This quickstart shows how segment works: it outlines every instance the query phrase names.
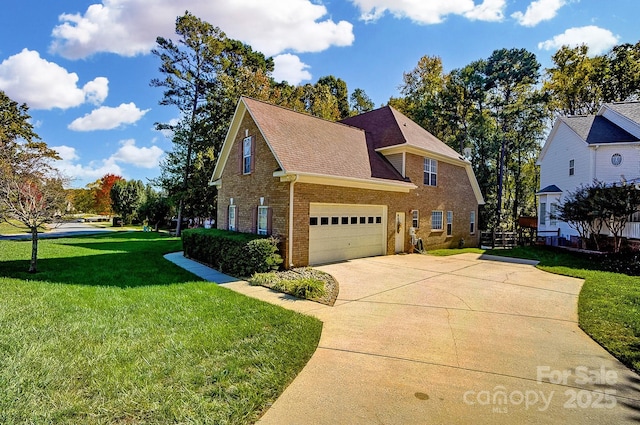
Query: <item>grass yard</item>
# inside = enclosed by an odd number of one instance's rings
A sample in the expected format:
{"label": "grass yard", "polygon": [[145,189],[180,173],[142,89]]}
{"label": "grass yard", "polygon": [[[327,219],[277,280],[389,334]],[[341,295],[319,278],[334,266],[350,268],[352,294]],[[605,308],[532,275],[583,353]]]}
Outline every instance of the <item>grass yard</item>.
{"label": "grass yard", "polygon": [[[21,223],[15,220],[12,220],[11,223],[4,221],[0,221],[0,234],[9,235],[22,234],[26,234],[31,233],[29,229]],[[41,227],[42,231],[47,230],[43,227]]]}
{"label": "grass yard", "polygon": [[0,241],[0,423],[111,424],[153,423],[252,424],[304,366],[316,348],[322,326],[318,320],[245,297],[211,283],[204,282],[164,259],[163,254],[182,249],[179,239],[153,233],[131,232],[96,236],[39,241],[39,274],[27,274],[30,242]]}
{"label": "grass yard", "polygon": [[640,277],[599,270],[599,261],[577,254],[538,247],[526,247],[507,250],[485,250],[473,249],[432,251],[428,253],[439,255],[450,255],[463,252],[473,252],[537,260],[539,261],[538,268],[549,272],[585,279],[578,301],[579,326],[592,338],[627,366],[640,373]]}

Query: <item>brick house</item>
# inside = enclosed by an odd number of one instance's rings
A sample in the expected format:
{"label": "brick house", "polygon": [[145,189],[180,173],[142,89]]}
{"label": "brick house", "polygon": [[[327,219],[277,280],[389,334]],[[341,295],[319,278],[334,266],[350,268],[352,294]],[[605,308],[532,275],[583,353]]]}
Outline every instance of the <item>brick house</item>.
{"label": "brick house", "polygon": [[462,238],[466,246],[478,246],[477,218],[479,205],[484,202],[470,163],[449,147],[393,108],[385,107],[336,123],[324,120],[243,96],[239,101],[211,180],[218,189],[217,228],[273,235],[281,240],[281,252],[288,267],[323,263],[361,257],[408,252],[419,242],[426,248],[457,247]]}

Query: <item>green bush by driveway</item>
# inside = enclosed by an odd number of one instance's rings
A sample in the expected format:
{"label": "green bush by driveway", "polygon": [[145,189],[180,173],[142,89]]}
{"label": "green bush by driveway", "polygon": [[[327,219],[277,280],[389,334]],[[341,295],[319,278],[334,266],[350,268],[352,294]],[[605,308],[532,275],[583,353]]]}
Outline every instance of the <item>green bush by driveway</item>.
{"label": "green bush by driveway", "polygon": [[135,232],[102,236],[40,241],[40,274],[26,274],[30,246],[28,242],[0,241],[0,423],[44,423],[67,424],[121,423],[253,423],[307,362],[317,346],[322,324],[317,320],[245,297],[211,283],[201,281],[163,258],[162,254],[181,250],[180,240],[152,233]]}

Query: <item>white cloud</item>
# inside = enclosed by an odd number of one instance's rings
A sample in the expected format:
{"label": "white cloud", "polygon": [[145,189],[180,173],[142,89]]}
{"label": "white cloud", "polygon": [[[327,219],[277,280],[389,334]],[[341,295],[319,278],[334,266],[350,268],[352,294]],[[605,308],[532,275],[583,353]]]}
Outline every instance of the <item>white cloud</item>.
{"label": "white cloud", "polygon": [[560,8],[567,4],[567,0],[536,0],[529,4],[524,14],[520,11],[514,13],[510,16],[517,20],[520,25],[528,27],[532,27],[543,21],[549,20],[554,18]]}
{"label": "white cloud", "polygon": [[267,2],[263,0],[245,0],[241,2],[234,0],[186,0],[178,2],[174,0],[102,0],[102,4],[92,4],[84,13],[64,14],[59,17],[61,24],[54,28],[51,49],[67,58],[83,58],[97,52],[110,52],[125,56],[149,53],[150,49],[155,47],[156,36],[175,38],[175,19],[188,10],[196,16],[222,29],[229,37],[241,40],[267,55],[273,55],[289,50],[300,52],[318,52],[333,46],[350,46],[354,39],[352,24],[345,21],[335,22],[327,17],[326,7],[311,0],[281,0],[277,2]]}
{"label": "white cloud", "polygon": [[108,86],[109,80],[103,77],[98,77],[92,81],[84,85],[83,89],[86,95],[87,101],[96,105],[102,104],[106,98],[108,94]]}
{"label": "white cloud", "polygon": [[43,59],[37,51],[32,51],[25,48],[21,52],[6,59],[0,65],[0,89],[14,100],[20,103],[27,103],[31,109],[49,109],[56,108],[65,109],[81,105],[87,101],[94,103],[101,103],[108,95],[108,80],[103,77],[99,77],[85,84],[82,88],[78,87],[78,74],[69,72],[55,63]]}
{"label": "white cloud", "polygon": [[123,175],[123,169],[118,165],[113,157],[99,161],[93,161],[86,165],[83,165],[77,162],[80,158],[75,148],[63,145],[61,146],[52,146],[51,148],[57,151],[62,159],[56,162],[55,166],[62,174],[74,180],[87,181],[94,181],[107,174]]}
{"label": "white cloud", "polygon": [[90,113],[80,118],[75,119],[67,128],[77,131],[110,130],[125,124],[132,124],[136,122],[146,114],[149,110],[141,110],[133,103],[123,104],[116,107],[108,107],[104,106],[94,110]]}
{"label": "white cloud", "polygon": [[351,0],[360,10],[362,19],[366,21],[374,21],[381,18],[387,11],[397,18],[407,18],[419,24],[439,24],[449,15],[460,15],[472,20],[495,21],[501,21],[504,17],[503,13],[506,6],[506,0],[485,0],[477,6],[473,0],[406,0],[402,1],[392,0]]}
{"label": "white cloud", "polygon": [[116,161],[137,166],[143,168],[153,168],[159,165],[160,158],[164,152],[163,150],[156,146],[138,148],[135,144],[135,140],[129,139],[120,142],[121,146],[115,154],[111,158]]}
{"label": "white cloud", "polygon": [[311,73],[308,71],[309,65],[303,63],[298,56],[290,54],[283,54],[274,57],[274,62],[275,68],[273,74],[273,78],[277,81],[286,81],[290,84],[295,85],[299,84],[302,80],[310,80],[312,77]]}
{"label": "white cloud", "polygon": [[464,13],[464,16],[471,20],[475,20],[493,22],[498,22],[503,20],[504,16],[504,10],[506,6],[505,0],[485,0],[484,2],[476,6],[472,9]]}
{"label": "white cloud", "polygon": [[62,159],[55,163],[56,168],[61,171],[64,175],[76,180],[85,181],[93,181],[107,174],[124,175],[124,170],[120,164],[128,164],[136,167],[150,169],[158,166],[160,159],[164,152],[156,146],[146,147],[137,147],[133,139],[120,141],[120,148],[112,155],[106,159],[91,161],[86,164],[80,164],[80,158],[75,148],[63,145],[59,146],[52,146],[51,148],[57,151]]}
{"label": "white cloud", "polygon": [[537,48],[545,50],[554,50],[566,45],[573,47],[584,44],[588,46],[590,55],[596,55],[604,53],[618,43],[619,37],[614,35],[611,31],[595,26],[569,28],[563,33],[555,36],[551,39],[539,43]]}

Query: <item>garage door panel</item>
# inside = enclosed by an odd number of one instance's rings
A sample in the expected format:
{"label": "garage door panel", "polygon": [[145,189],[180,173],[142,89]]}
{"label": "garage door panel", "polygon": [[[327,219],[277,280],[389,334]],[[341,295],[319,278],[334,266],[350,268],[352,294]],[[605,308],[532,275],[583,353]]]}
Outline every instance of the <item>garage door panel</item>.
{"label": "garage door panel", "polygon": [[385,206],[367,205],[325,204],[310,204],[309,247],[309,263],[314,264],[358,258],[369,256],[382,255],[386,254],[385,219],[386,210]]}

